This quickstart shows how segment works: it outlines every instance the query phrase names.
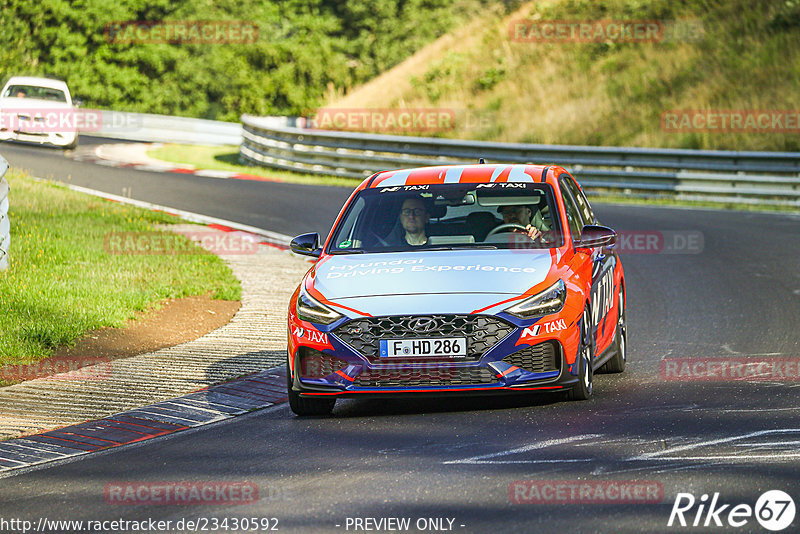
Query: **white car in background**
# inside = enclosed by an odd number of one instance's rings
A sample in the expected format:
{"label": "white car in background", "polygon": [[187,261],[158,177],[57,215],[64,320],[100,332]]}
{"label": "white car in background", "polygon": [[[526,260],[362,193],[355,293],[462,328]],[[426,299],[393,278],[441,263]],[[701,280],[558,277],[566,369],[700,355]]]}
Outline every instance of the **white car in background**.
{"label": "white car in background", "polygon": [[73,148],[77,147],[79,117],[75,110],[70,92],[66,83],[57,79],[37,77],[14,76],[7,81],[0,93],[0,140],[13,140],[55,145],[59,147]]}

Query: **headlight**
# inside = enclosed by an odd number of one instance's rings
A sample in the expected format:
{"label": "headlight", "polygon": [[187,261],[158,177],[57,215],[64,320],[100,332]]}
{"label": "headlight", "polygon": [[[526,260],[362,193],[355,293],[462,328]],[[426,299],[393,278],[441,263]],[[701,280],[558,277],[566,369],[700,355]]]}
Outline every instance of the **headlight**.
{"label": "headlight", "polygon": [[560,280],[547,289],[508,308],[505,311],[510,314],[524,319],[556,313],[562,309],[566,298],[566,289],[564,281]]}
{"label": "headlight", "polygon": [[298,318],[305,321],[320,324],[330,324],[342,317],[342,315],[319,302],[308,294],[303,286],[298,297],[296,308]]}

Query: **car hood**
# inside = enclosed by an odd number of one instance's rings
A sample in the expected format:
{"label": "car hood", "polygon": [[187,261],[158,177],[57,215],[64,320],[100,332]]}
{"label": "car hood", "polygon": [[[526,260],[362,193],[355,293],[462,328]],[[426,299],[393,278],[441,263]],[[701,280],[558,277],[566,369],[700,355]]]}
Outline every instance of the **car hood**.
{"label": "car hood", "polygon": [[467,313],[492,306],[511,297],[520,295],[544,281],[551,267],[553,259],[549,250],[515,250],[422,251],[410,253],[356,254],[332,256],[316,265],[314,273],[314,286],[328,301],[371,315],[381,315],[415,313]]}

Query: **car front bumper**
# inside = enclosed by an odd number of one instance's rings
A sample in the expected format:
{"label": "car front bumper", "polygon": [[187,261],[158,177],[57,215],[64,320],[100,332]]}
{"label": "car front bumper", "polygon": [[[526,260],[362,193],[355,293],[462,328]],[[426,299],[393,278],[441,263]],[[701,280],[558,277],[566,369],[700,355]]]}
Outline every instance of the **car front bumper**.
{"label": "car front bumper", "polygon": [[48,144],[60,147],[67,146],[75,142],[77,134],[73,132],[48,132],[44,133],[34,132],[15,131],[8,129],[2,129],[0,132],[0,140],[7,140],[41,144]]}

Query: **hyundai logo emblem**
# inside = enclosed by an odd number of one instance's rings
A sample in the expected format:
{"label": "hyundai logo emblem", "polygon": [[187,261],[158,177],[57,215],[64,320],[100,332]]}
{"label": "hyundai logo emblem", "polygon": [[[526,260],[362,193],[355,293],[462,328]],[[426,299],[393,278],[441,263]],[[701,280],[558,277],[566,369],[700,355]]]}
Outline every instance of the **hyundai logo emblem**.
{"label": "hyundai logo emblem", "polygon": [[409,323],[409,327],[413,330],[419,332],[430,332],[438,328],[438,324],[436,320],[432,318],[424,318],[418,318],[413,320]]}

